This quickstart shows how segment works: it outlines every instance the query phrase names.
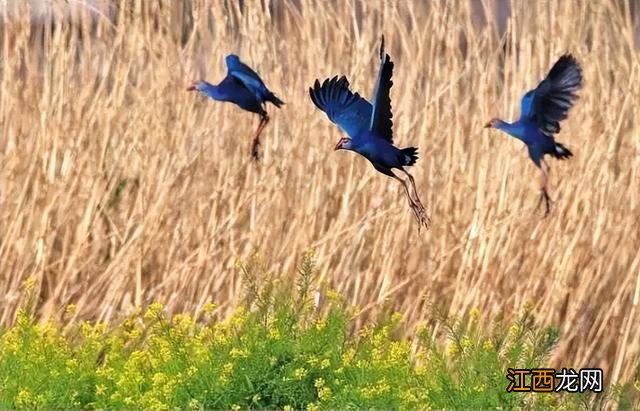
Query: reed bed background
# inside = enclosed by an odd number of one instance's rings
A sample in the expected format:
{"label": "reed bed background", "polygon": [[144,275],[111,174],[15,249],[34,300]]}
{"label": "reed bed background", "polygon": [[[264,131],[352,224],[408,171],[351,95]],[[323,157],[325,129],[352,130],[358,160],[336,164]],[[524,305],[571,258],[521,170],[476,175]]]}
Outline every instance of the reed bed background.
{"label": "reed bed background", "polygon": [[[500,312],[511,317],[529,300],[539,323],[559,325],[562,337],[550,365],[604,368],[607,381],[630,380],[636,371],[640,347],[639,307],[640,295],[640,121],[640,55],[634,39],[640,26],[631,2],[609,0],[524,2],[460,1],[417,2],[319,1],[69,1],[3,3],[0,34],[0,324],[11,324],[21,300],[24,280],[35,278],[41,318],[61,318],[67,304],[77,304],[76,317],[110,322],[152,301],[164,302],[170,312],[198,312],[206,301],[215,301],[221,314],[231,311],[243,292],[235,261],[259,250],[274,272],[293,272],[302,251],[315,250],[322,290],[333,288],[362,309],[362,321],[389,307],[403,313],[409,330],[420,321],[431,321],[434,308],[454,314],[479,306],[485,318]],[[434,221],[431,231],[418,232],[400,186],[353,154],[331,150],[341,134],[311,103],[306,90],[316,79],[345,73],[356,90],[369,97],[375,77],[380,34],[384,33],[395,67],[392,94],[395,139],[400,146],[418,145],[421,159],[413,169],[422,198]],[[538,193],[537,173],[521,143],[481,127],[491,116],[518,117],[520,95],[537,84],[560,54],[573,52],[584,65],[585,88],[558,138],[576,153],[570,161],[551,161],[554,210],[548,218],[535,209]],[[258,164],[249,159],[250,137],[259,120],[229,104],[213,103],[184,90],[197,77],[216,82],[225,74],[223,58],[229,51],[239,54],[287,104],[280,111],[270,108],[272,120],[264,134],[264,156]]]}

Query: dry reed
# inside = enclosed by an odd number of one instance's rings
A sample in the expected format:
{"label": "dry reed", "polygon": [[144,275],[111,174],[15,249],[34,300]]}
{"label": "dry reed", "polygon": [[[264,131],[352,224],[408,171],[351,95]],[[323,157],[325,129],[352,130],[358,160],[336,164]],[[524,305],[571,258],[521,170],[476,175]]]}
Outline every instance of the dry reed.
{"label": "dry reed", "polygon": [[[108,321],[152,300],[165,301],[171,311],[198,311],[204,302],[214,299],[225,313],[241,298],[241,283],[233,262],[259,249],[275,271],[291,272],[302,251],[315,248],[322,282],[365,309],[363,319],[387,304],[404,313],[409,326],[428,318],[433,305],[456,314],[476,305],[486,313],[513,313],[530,299],[539,322],[560,325],[562,337],[553,364],[604,367],[607,381],[629,380],[637,367],[640,345],[638,304],[640,300],[640,125],[637,120],[640,103],[640,53],[634,45],[634,20],[626,2],[607,0],[590,1],[506,2],[512,13],[501,31],[492,1],[390,2],[285,0],[268,4],[256,1],[169,2],[136,0],[119,2],[61,1],[3,3],[0,34],[0,170],[0,323],[11,323],[21,297],[21,283],[31,275],[36,279],[42,317],[59,317],[68,303],[77,303],[77,316]],[[310,103],[306,90],[315,79],[345,73],[355,89],[368,97],[373,86],[379,36],[384,31],[395,68],[392,96],[396,141],[402,146],[419,145],[421,158],[413,170],[423,200],[433,218],[432,230],[419,235],[398,183],[375,172],[366,161],[350,153],[331,150],[341,133]],[[481,127],[491,116],[517,117],[522,93],[536,84],[557,57],[568,50],[583,63],[586,84],[558,139],[577,154],[569,162],[552,161],[551,194],[555,201],[552,214],[546,219],[535,208],[538,176],[521,143]],[[223,56],[230,51],[241,55],[287,103],[281,111],[271,109],[272,119],[264,135],[264,158],[259,165],[249,160],[250,137],[259,120],[230,105],[206,101],[183,90],[191,80],[202,77],[215,81],[224,75]]]}

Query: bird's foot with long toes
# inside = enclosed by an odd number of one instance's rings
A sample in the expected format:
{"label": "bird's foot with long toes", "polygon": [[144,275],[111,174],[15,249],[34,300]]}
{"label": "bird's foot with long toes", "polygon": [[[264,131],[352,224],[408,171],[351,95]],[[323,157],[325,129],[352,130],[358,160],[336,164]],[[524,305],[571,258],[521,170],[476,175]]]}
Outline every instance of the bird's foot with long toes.
{"label": "bird's foot with long toes", "polygon": [[411,208],[417,221],[419,225],[419,230],[421,226],[429,229],[431,221],[424,207],[420,202],[415,202],[411,201]]}

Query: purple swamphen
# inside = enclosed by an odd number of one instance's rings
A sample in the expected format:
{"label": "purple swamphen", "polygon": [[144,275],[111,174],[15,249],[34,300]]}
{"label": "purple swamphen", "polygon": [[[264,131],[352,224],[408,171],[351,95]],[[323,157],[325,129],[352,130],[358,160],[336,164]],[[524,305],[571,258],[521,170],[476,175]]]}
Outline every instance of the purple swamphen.
{"label": "purple swamphen", "polygon": [[499,129],[520,140],[526,144],[531,159],[542,172],[541,196],[538,205],[538,208],[544,199],[546,208],[545,216],[549,213],[551,201],[547,189],[549,167],[544,159],[544,155],[548,154],[559,159],[565,159],[574,155],[568,148],[554,140],[554,135],[560,131],[560,122],[566,118],[569,110],[578,96],[576,92],[581,88],[583,80],[582,70],[576,59],[571,54],[565,54],[558,59],[549,72],[546,78],[534,89],[527,92],[521,100],[521,112],[519,120],[513,123],[509,123],[497,118],[491,119],[485,126]]}
{"label": "purple swamphen", "polygon": [[[380,52],[381,64],[371,103],[349,89],[349,83],[345,76],[328,78],[321,84],[317,79],[313,87],[309,89],[310,97],[314,104],[327,115],[329,119],[340,127],[348,136],[340,139],[334,150],[344,149],[353,151],[363,156],[371,162],[376,170],[401,182],[404,188],[411,208],[419,224],[428,228],[430,221],[424,206],[420,202],[413,177],[404,168],[414,165],[418,157],[416,147],[398,148],[393,144],[392,119],[390,92],[392,85],[393,64],[389,55],[384,53],[384,37],[382,37]],[[412,188],[413,196],[406,180],[401,178],[391,171],[396,168],[408,176]]]}
{"label": "purple swamphen", "polygon": [[269,121],[269,117],[266,110],[266,102],[270,102],[279,108],[285,103],[268,89],[257,73],[241,61],[237,55],[229,54],[225,59],[228,72],[226,77],[217,85],[213,85],[203,80],[197,81],[186,89],[190,91],[196,90],[215,100],[231,102],[248,111],[260,115],[260,122],[253,139],[252,150],[253,157],[257,159],[259,154],[260,138],[261,133]]}

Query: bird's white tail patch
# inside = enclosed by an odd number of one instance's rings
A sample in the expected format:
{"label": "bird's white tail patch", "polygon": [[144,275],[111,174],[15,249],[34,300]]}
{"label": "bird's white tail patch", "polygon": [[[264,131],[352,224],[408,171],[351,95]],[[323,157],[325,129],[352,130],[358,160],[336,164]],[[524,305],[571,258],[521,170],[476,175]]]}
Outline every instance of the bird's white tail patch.
{"label": "bird's white tail patch", "polygon": [[404,158],[405,158],[405,162],[408,163],[411,161],[411,157],[407,155],[405,155]]}
{"label": "bird's white tail patch", "polygon": [[566,151],[562,146],[556,145],[555,144],[555,149],[558,154],[565,154],[566,152]]}

